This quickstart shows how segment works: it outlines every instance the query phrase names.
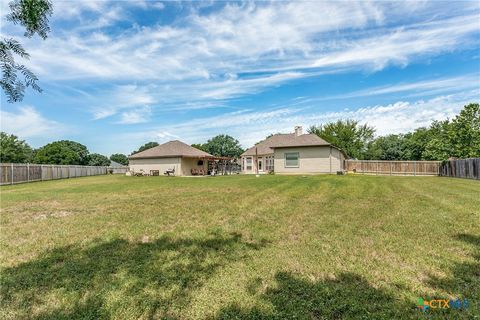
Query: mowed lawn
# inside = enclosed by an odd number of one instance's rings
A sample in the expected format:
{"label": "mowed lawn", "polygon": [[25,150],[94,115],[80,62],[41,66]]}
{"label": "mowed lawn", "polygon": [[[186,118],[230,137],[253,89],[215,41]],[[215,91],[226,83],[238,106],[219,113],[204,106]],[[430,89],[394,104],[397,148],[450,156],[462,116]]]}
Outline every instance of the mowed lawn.
{"label": "mowed lawn", "polygon": [[195,178],[100,176],[1,187],[1,319],[76,319],[260,319],[267,318],[290,319],[363,319],[426,318],[417,307],[417,298],[432,299],[467,298],[469,304],[466,310],[432,310],[428,313],[435,318],[480,318],[480,181],[436,177],[322,176],[238,176]]}

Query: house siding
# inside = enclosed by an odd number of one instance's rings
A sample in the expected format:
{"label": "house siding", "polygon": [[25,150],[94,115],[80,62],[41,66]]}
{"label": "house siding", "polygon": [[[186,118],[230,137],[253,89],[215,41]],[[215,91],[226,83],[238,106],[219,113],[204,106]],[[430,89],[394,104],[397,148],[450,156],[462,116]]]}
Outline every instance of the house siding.
{"label": "house siding", "polygon": [[182,168],[182,162],[180,157],[173,157],[171,158],[160,158],[138,159],[130,159],[129,164],[130,170],[135,171],[133,172],[138,172],[142,170],[146,173],[150,173],[150,170],[159,170],[160,176],[167,170],[175,168],[175,175],[183,175]]}
{"label": "house siding", "polygon": [[[280,174],[303,174],[326,173],[334,173],[337,171],[342,170],[343,166],[343,155],[338,149],[328,146],[314,146],[310,147],[299,147],[279,148],[275,148],[274,155],[274,172]],[[299,152],[299,167],[285,167],[285,153],[291,153],[294,152]]]}

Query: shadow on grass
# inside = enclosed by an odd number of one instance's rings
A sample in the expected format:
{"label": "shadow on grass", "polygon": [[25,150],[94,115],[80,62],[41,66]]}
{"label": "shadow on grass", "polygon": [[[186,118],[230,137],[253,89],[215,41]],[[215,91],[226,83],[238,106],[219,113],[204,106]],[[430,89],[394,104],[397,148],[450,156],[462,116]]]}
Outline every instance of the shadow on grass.
{"label": "shadow on grass", "polygon": [[429,285],[435,288],[444,290],[447,292],[460,298],[468,299],[470,303],[470,312],[476,312],[472,310],[475,309],[478,314],[480,314],[480,236],[468,234],[459,234],[453,239],[465,242],[473,246],[473,251],[472,255],[474,262],[456,262],[454,266],[451,270],[452,276],[447,278],[440,278],[432,275],[428,281]]}
{"label": "shadow on grass", "polygon": [[372,287],[367,281],[352,273],[343,273],[335,279],[314,282],[299,278],[291,273],[279,272],[276,276],[277,287],[266,290],[259,298],[274,308],[263,310],[259,308],[254,308],[247,310],[242,310],[239,306],[235,305],[225,308],[219,312],[217,319],[388,319],[399,318],[403,315],[409,314],[420,316],[419,311],[415,310],[415,305],[411,305],[401,302],[388,292]]}
{"label": "shadow on grass", "polygon": [[[465,309],[443,309],[429,310],[425,313],[418,308],[415,302],[409,302],[400,296],[401,288],[397,294],[393,291],[388,291],[372,287],[366,280],[353,273],[342,273],[334,279],[318,281],[309,281],[298,277],[291,273],[281,272],[276,274],[276,288],[269,288],[261,294],[256,293],[261,285],[263,279],[255,279],[247,290],[258,297],[264,307],[256,307],[249,309],[243,309],[238,305],[232,305],[222,309],[218,314],[217,319],[426,319],[477,319],[479,314],[480,284],[480,237],[466,234],[459,234],[454,239],[466,242],[474,246],[474,262],[457,263],[452,270],[453,276],[448,278],[437,278],[431,277],[427,284],[435,289],[441,289],[460,298],[468,298],[469,306]],[[417,298],[432,299],[449,299],[445,296],[426,297]]]}
{"label": "shadow on grass", "polygon": [[178,311],[188,306],[192,291],[202,286],[218,269],[232,262],[246,257],[251,250],[259,250],[265,243],[257,244],[243,241],[240,234],[220,235],[216,234],[202,239],[175,239],[163,237],[149,243],[134,243],[121,239],[97,244],[93,243],[87,247],[69,246],[55,249],[44,253],[36,259],[2,271],[1,276],[1,302],[4,314],[12,318],[65,319],[79,318],[83,319],[116,318],[176,318]]}

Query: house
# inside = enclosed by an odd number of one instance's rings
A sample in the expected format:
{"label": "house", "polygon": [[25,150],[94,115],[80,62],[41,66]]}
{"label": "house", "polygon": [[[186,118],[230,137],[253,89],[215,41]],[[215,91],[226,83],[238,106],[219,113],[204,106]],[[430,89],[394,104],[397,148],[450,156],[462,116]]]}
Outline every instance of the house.
{"label": "house", "polygon": [[340,149],[327,142],[314,134],[303,134],[301,126],[297,126],[292,134],[276,134],[271,136],[245,151],[241,156],[242,170],[243,173],[263,173],[274,172],[278,174],[305,174],[328,173],[335,173],[344,169],[344,161],[347,157],[345,153]]}
{"label": "house", "polygon": [[168,170],[174,170],[174,174],[178,176],[189,176],[196,172],[206,173],[208,169],[208,160],[216,158],[203,151],[177,140],[174,140],[129,156],[129,166],[131,171],[136,172],[142,172],[153,175],[156,174],[162,175]]}
{"label": "house", "polygon": [[125,174],[129,169],[128,165],[124,165],[114,161],[110,160],[110,165],[108,168],[109,172],[113,174]]}

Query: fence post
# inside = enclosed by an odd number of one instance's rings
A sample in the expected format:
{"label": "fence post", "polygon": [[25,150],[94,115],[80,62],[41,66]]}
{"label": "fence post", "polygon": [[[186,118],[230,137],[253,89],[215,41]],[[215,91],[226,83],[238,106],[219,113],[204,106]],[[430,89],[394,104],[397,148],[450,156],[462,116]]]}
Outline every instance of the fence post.
{"label": "fence post", "polygon": [[30,179],[29,168],[29,163],[27,163],[27,182],[31,181],[30,180],[29,177]]}
{"label": "fence post", "polygon": [[390,162],[390,177],[392,174],[392,162]]}
{"label": "fence post", "polygon": [[416,176],[416,161],[414,161],[414,176]]}
{"label": "fence post", "polygon": [[13,170],[13,166],[14,168],[13,163],[11,163],[11,184],[13,184],[13,176],[14,178]]}

